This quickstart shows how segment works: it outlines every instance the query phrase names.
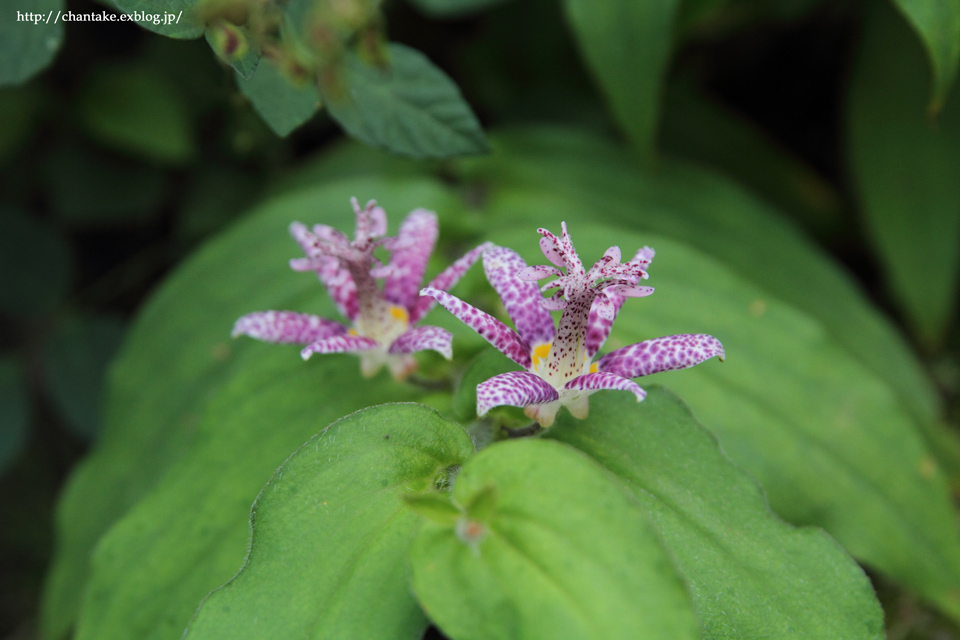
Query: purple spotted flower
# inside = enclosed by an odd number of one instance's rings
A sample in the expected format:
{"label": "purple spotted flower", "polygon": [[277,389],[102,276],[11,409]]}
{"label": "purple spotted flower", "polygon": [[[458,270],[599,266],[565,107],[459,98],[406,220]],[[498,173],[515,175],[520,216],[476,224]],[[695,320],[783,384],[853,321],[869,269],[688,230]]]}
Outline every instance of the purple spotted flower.
{"label": "purple spotted flower", "polygon": [[[291,224],[290,231],[307,256],[291,260],[290,267],[296,271],[314,271],[324,285],[341,313],[352,322],[350,326],[318,316],[287,311],[265,311],[248,314],[237,320],[232,331],[233,336],[247,335],[267,342],[305,344],[300,354],[306,360],[313,354],[357,352],[361,360],[361,372],[368,378],[387,365],[395,378],[404,379],[418,365],[411,354],[421,350],[434,350],[451,359],[451,333],[436,326],[414,326],[435,304],[434,298],[420,296],[418,291],[438,234],[436,213],[421,209],[411,212],[403,222],[396,237],[383,237],[387,230],[386,213],[371,200],[362,210],[355,198],[350,200],[358,219],[353,242],[344,234],[328,225],[315,225],[312,231],[299,222]],[[453,286],[489,245],[488,243],[470,251],[437,276],[429,286],[437,290],[445,290]],[[391,260],[385,266],[372,254],[381,246],[391,253]],[[377,279],[383,279],[383,288],[378,285]]]}
{"label": "purple spotted flower", "polygon": [[[694,366],[714,356],[724,357],[723,347],[715,337],[703,334],[677,335],[653,339],[624,347],[593,361],[608,336],[616,316],[627,297],[643,297],[654,293],[652,287],[638,286],[639,280],[648,278],[646,270],[655,254],[648,246],[640,249],[630,261],[622,264],[620,248],[612,246],[592,268],[585,270],[572,244],[564,222],[561,238],[542,228],[540,247],[553,266],[527,266],[521,257],[509,248],[495,247],[484,252],[483,261],[487,277],[499,295],[515,325],[516,332],[489,315],[443,291],[428,286],[420,292],[434,297],[438,302],[525,370],[505,373],[486,380],[477,387],[477,411],[482,417],[492,408],[503,405],[525,407],[525,414],[544,427],[551,426],[560,407],[565,406],[577,419],[588,416],[588,395],[602,389],[627,390],[641,402],[647,393],[630,378]],[[556,329],[550,310],[563,310]],[[535,282],[548,277],[555,278],[539,289]],[[542,292],[557,289],[552,296],[544,299]]]}

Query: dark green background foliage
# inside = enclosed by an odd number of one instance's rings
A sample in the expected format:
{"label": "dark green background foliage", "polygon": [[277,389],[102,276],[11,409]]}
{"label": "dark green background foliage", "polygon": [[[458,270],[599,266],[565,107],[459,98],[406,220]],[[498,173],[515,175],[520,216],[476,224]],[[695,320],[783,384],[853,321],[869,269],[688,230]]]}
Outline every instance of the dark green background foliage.
{"label": "dark green background foliage", "polygon": [[[590,0],[425,0],[259,3],[188,0],[14,0],[0,8],[0,579],[0,638],[100,639],[322,638],[960,638],[960,333],[956,317],[960,271],[960,0]],[[415,379],[363,378],[350,354],[300,359],[296,348],[228,337],[236,317],[268,308],[337,315],[316,278],[287,267],[300,251],[285,230],[292,220],[352,229],[352,196],[385,206],[392,229],[415,207],[437,211],[441,236],[427,278],[484,240],[512,247],[531,263],[544,264],[535,229],[567,222],[581,257],[589,264],[615,243],[628,255],[645,244],[658,250],[649,274],[654,296],[626,302],[605,350],[662,335],[706,332],[723,340],[728,359],[639,381],[651,392],[641,405],[625,392],[598,392],[585,421],[561,411],[556,425],[533,439],[506,439],[501,428],[528,425],[520,410],[496,409],[482,422],[475,415],[476,383],[517,367],[441,309],[426,319],[454,333],[454,360],[421,354]],[[17,21],[16,12],[49,15],[185,11],[179,24]],[[452,292],[505,318],[478,264]]]}

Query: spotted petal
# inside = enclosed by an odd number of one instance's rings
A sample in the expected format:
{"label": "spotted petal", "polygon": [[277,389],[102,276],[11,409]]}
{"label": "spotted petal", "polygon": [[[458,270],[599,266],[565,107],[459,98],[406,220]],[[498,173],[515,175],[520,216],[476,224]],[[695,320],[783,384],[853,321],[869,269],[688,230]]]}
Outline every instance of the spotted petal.
{"label": "spotted petal", "polygon": [[244,335],[268,342],[291,344],[306,344],[330,337],[347,334],[348,327],[329,319],[314,315],[297,313],[288,311],[264,311],[244,315],[235,322],[232,332],[233,337]]}
{"label": "spotted petal", "polygon": [[479,416],[483,416],[492,408],[498,406],[510,406],[523,407],[548,403],[557,400],[559,396],[558,392],[547,382],[535,374],[526,371],[505,373],[493,377],[477,385],[477,412]]}
{"label": "spotted petal", "polygon": [[554,322],[550,313],[539,304],[543,298],[539,288],[535,282],[521,280],[517,274],[528,267],[521,256],[509,248],[496,246],[483,253],[483,263],[487,278],[498,294],[515,326],[517,331],[529,344],[534,345],[552,342],[555,334]]}
{"label": "spotted petal", "polygon": [[344,335],[339,335],[317,341],[309,345],[301,350],[301,357],[305,360],[309,359],[313,354],[321,354],[366,351],[381,346],[379,342],[370,338],[364,336]]}
{"label": "spotted petal", "polygon": [[[473,249],[452,264],[433,279],[427,286],[442,291],[447,291],[454,286],[483,253],[494,245],[488,241]],[[421,296],[413,303],[410,309],[409,323],[413,324],[417,322],[431,310],[437,301],[432,297],[423,295],[421,291]]]}
{"label": "spotted petal", "polygon": [[587,391],[594,391],[603,389],[624,390],[632,392],[636,397],[638,402],[643,400],[647,393],[638,385],[633,381],[627,378],[607,372],[597,372],[579,376],[569,381],[564,387],[565,389]]}
{"label": "spotted petal", "polygon": [[419,296],[418,294],[428,261],[434,249],[438,235],[438,225],[436,213],[422,209],[417,209],[409,214],[400,227],[397,238],[391,242],[392,252],[388,273],[384,283],[384,297],[390,302],[409,310]]}
{"label": "spotted petal", "polygon": [[682,334],[652,339],[624,347],[602,357],[597,363],[599,371],[611,373],[627,378],[635,378],[663,371],[689,368],[717,355],[722,360],[725,354],[722,344],[715,337],[704,334]]}
{"label": "spotted petal", "polygon": [[440,327],[426,325],[413,328],[398,337],[390,346],[388,353],[393,354],[404,354],[424,350],[435,350],[449,360],[452,358],[452,333]]}
{"label": "spotted petal", "polygon": [[[612,287],[607,289],[594,300],[588,320],[586,339],[586,347],[587,355],[592,359],[607,340],[614,321],[627,298]],[[634,257],[629,263],[644,267],[648,266],[652,260],[655,253],[653,249],[646,246],[637,251]],[[626,277],[629,284],[636,285],[638,278],[632,277]],[[651,287],[649,293],[653,292]]]}
{"label": "spotted petal", "polygon": [[488,341],[496,348],[522,367],[528,369],[532,366],[531,347],[522,337],[497,319],[448,293],[427,286],[421,291],[421,295],[428,295],[434,297],[442,306]]}

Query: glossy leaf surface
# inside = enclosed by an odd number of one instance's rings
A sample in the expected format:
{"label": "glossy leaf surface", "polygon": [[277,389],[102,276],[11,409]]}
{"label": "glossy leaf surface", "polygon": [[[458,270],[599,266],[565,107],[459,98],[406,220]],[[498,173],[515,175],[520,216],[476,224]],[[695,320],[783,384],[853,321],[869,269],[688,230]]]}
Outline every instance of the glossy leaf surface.
{"label": "glossy leaf surface", "polygon": [[64,31],[63,21],[56,21],[65,4],[64,0],[26,0],[6,6],[4,19],[0,24],[0,87],[21,84],[49,65],[57,54],[63,41]]}

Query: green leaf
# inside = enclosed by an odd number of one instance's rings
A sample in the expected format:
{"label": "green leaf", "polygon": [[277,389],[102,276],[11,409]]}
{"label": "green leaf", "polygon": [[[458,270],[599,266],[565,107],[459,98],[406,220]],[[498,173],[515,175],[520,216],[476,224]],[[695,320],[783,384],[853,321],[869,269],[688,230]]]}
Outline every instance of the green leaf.
{"label": "green leaf", "polygon": [[[450,196],[433,183],[410,179],[394,182],[367,178],[342,181],[277,198],[210,243],[182,265],[154,295],[132,325],[119,356],[110,370],[104,427],[94,452],[78,466],[59,501],[57,548],[45,589],[41,621],[45,638],[62,638],[75,618],[90,574],[90,555],[100,536],[164,479],[170,488],[151,494],[161,507],[179,510],[161,518],[144,508],[134,521],[156,529],[158,537],[169,536],[174,548],[163,553],[163,580],[196,561],[186,553],[223,535],[230,551],[203,556],[222,573],[191,574],[192,583],[182,585],[182,601],[167,602],[141,592],[153,589],[150,565],[131,557],[130,581],[140,581],[128,601],[151,606],[129,620],[135,626],[168,605],[176,611],[168,630],[185,626],[196,604],[208,591],[229,579],[241,564],[248,535],[246,520],[251,502],[276,467],[317,429],[316,420],[329,421],[374,402],[411,398],[412,391],[378,379],[376,386],[360,381],[356,359],[346,355],[316,358],[304,365],[295,346],[265,345],[246,339],[231,342],[229,336],[234,320],[245,313],[265,309],[288,309],[337,317],[317,278],[289,271],[288,260],[301,252],[286,231],[291,221],[322,222],[347,230],[355,224],[348,199],[377,197],[396,226],[402,215],[419,206],[441,211],[455,210]],[[290,425],[276,426],[282,416],[261,402],[257,410],[262,418],[249,435],[255,439],[231,463],[207,459],[235,449],[236,426],[228,420],[259,395],[258,384],[269,395],[292,398]],[[236,488],[179,484],[194,476],[208,483],[221,466],[240,476]],[[192,531],[179,531],[170,524],[200,522],[228,518],[233,525],[219,524],[204,531],[204,538],[191,542]],[[329,414],[315,411],[326,395],[317,391],[330,381],[336,382]],[[215,400],[226,405],[223,416],[206,406]],[[183,496],[201,495],[196,505],[178,503]],[[176,536],[186,536],[191,543],[178,552]],[[215,502],[223,491],[237,491],[227,502]],[[253,409],[237,420],[256,420]],[[177,464],[182,472],[166,472]]]}
{"label": "green leaf", "polygon": [[[231,59],[225,60],[241,78],[248,79],[252,77],[259,65],[261,58],[260,52],[257,48],[249,46],[253,39],[249,30],[245,27],[238,27],[235,25],[230,25],[230,29],[245,39],[246,52],[238,59]],[[217,36],[208,26],[204,34],[206,40],[215,54],[219,56],[222,54],[218,51]]]}
{"label": "green leaf", "polygon": [[453,82],[422,53],[396,43],[389,43],[389,68],[381,69],[362,61],[355,55],[348,56],[341,70],[343,74],[323,87],[323,94],[331,115],[352,136],[368,144],[413,157],[442,157],[456,155],[486,153],[488,147],[477,119]]}
{"label": "green leaf", "polygon": [[36,130],[46,97],[45,93],[36,86],[30,86],[21,88],[0,90],[0,111],[5,115],[0,121],[0,165],[7,165],[19,159],[19,153]]}
{"label": "green leaf", "polygon": [[[626,302],[605,349],[609,350],[659,336],[684,333],[707,333],[718,337],[726,348],[727,362],[711,361],[689,370],[662,373],[640,381],[644,384],[659,382],[682,394],[705,425],[717,435],[726,453],[761,482],[775,511],[793,524],[822,526],[854,556],[922,594],[956,619],[960,617],[960,539],[946,479],[922,440],[914,420],[887,384],[852,357],[825,326],[800,309],[755,286],[719,261],[664,238],[597,224],[594,207],[536,192],[490,205],[539,217],[541,225],[555,229],[563,215],[581,258],[589,264],[615,242],[627,256],[646,244],[658,251],[646,283],[657,288],[652,297]],[[544,263],[533,228],[520,232],[501,230],[489,239],[518,250],[530,264]],[[503,214],[487,209],[493,219],[506,228]]]}
{"label": "green leaf", "polygon": [[255,72],[248,78],[238,73],[236,81],[243,94],[249,98],[255,110],[278,136],[284,137],[313,117],[321,103],[320,95],[315,86],[311,84],[300,86],[294,84],[271,63],[258,65]]}
{"label": "green leaf", "polygon": [[23,0],[5,7],[4,19],[0,24],[0,87],[21,84],[48,66],[56,55],[63,41],[64,27],[59,18],[65,6],[64,0]]}
{"label": "green leaf", "polygon": [[69,284],[69,246],[56,229],[17,210],[0,206],[0,311],[22,316],[37,315],[51,312],[65,295]]}
{"label": "green leaf", "polygon": [[106,316],[83,316],[70,319],[60,325],[44,346],[43,360],[46,383],[52,400],[75,432],[86,440],[94,439],[99,428],[102,415],[101,401],[107,367],[119,347],[125,328],[124,323],[117,318]]}
{"label": "green leaf", "polygon": [[913,330],[928,348],[940,344],[956,310],[958,279],[960,270],[960,90],[952,91],[952,98],[934,120],[926,112],[926,74],[922,51],[896,12],[884,5],[877,5],[867,18],[848,97],[849,153],[867,229],[881,260],[890,288],[899,301]]}
{"label": "green leaf", "polygon": [[407,508],[403,499],[412,490],[426,489],[473,453],[473,445],[462,428],[424,407],[411,404],[374,406],[335,422],[305,444],[283,464],[258,497],[252,511],[253,535],[249,559],[237,577],[204,600],[185,637],[194,640],[229,638],[284,639],[297,637],[406,639],[421,636],[428,623],[406,584],[405,555],[419,518]]}
{"label": "green leaf", "polygon": [[670,55],[675,15],[680,4],[679,0],[663,0],[656,2],[638,2],[634,0],[564,0],[567,16],[586,62],[600,86],[619,125],[642,155],[648,156],[653,152],[660,111],[661,86]]}
{"label": "green leaf", "polygon": [[2,477],[8,466],[16,460],[26,441],[30,417],[28,392],[23,372],[18,362],[8,357],[2,357],[0,361],[0,477]]}
{"label": "green leaf", "polygon": [[98,68],[87,81],[82,91],[78,108],[82,124],[90,135],[105,145],[126,153],[153,161],[176,164],[189,160],[195,154],[195,142],[189,115],[184,102],[174,86],[168,83],[164,77],[139,66],[127,65],[117,65]]}
{"label": "green leaf", "polygon": [[461,511],[451,501],[449,495],[438,493],[422,493],[404,496],[407,506],[416,514],[435,522],[454,525],[461,515]]}
{"label": "green leaf", "polygon": [[425,14],[434,17],[459,17],[479,12],[502,4],[509,0],[411,0],[412,4]]}
{"label": "green leaf", "polygon": [[139,18],[135,21],[143,28],[168,37],[180,39],[192,39],[199,38],[204,33],[204,26],[195,12],[197,0],[113,0],[119,10]]}
{"label": "green leaf", "polygon": [[582,450],[626,481],[687,582],[706,640],[728,638],[743,640],[770,638],[802,640],[812,638],[883,639],[883,614],[869,580],[857,564],[823,530],[794,528],[782,522],[769,509],[760,486],[725,457],[710,434],[699,425],[682,402],[667,391],[654,387],[640,405],[630,394],[603,391],[591,397],[590,417],[581,421],[564,412],[546,435]]}
{"label": "green leaf", "polygon": [[[921,40],[926,50],[932,70],[932,82],[927,90],[931,96],[931,110],[936,112],[943,106],[951,86],[955,80],[960,59],[960,0],[892,0],[896,6],[905,17]],[[888,55],[900,51],[900,47],[891,47],[885,50]],[[913,80],[922,80],[928,74],[920,74]],[[889,68],[891,72],[896,73],[894,66]]]}
{"label": "green leaf", "polygon": [[459,640],[496,638],[617,639],[681,639],[698,637],[688,598],[661,543],[624,487],[582,454],[557,443],[541,440],[520,440],[492,445],[467,462],[458,476],[453,491],[454,499],[465,505],[495,486],[497,505],[485,520],[466,518],[453,527],[426,521],[414,540],[411,552],[412,585],[425,610],[446,634]]}

